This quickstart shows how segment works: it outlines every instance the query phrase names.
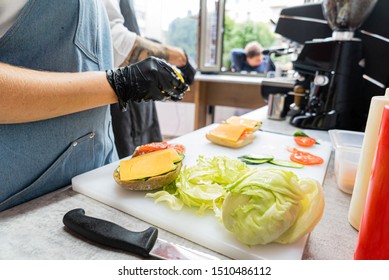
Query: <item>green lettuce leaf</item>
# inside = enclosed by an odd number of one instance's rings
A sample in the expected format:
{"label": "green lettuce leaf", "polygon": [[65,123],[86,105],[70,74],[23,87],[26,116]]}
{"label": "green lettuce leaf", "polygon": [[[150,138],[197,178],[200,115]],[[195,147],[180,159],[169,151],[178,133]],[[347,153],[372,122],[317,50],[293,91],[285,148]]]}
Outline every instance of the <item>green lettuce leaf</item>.
{"label": "green lettuce leaf", "polygon": [[238,240],[247,245],[268,244],[278,238],[294,224],[302,207],[300,201],[304,199],[304,194],[298,184],[298,177],[292,172],[279,169],[256,169],[242,177],[239,181],[229,187],[230,192],[227,196],[222,207],[222,220],[225,228],[234,233]]}
{"label": "green lettuce leaf", "polygon": [[325,202],[324,201],[324,193],[320,183],[315,180],[308,178],[302,178],[299,182],[300,187],[305,194],[304,198],[301,202],[302,207],[301,208],[297,219],[295,223],[283,234],[274,242],[285,244],[294,242],[302,238],[306,234],[310,233],[320,220],[324,211]]}
{"label": "green lettuce leaf", "polygon": [[221,156],[217,156],[210,158],[200,156],[194,166],[183,168],[175,182],[154,193],[149,193],[145,196],[154,198],[156,203],[165,202],[172,210],[181,210],[184,205],[198,209],[196,214],[201,215],[208,210],[213,210],[216,216],[224,225],[226,229],[234,233],[237,239],[243,243],[250,246],[275,242],[285,244],[295,242],[313,229],[320,220],[324,209],[324,194],[320,183],[312,179],[307,178],[299,179],[294,172],[277,168],[269,168],[265,169],[251,168],[239,160]]}
{"label": "green lettuce leaf", "polygon": [[174,184],[164,187],[162,191],[146,194],[146,197],[156,198],[156,202],[167,202],[170,207],[175,210],[180,210],[185,205],[198,208],[197,214],[201,215],[208,209],[214,209],[216,212],[221,206],[227,193],[226,187],[233,183],[251,169],[245,164],[239,160],[230,158],[223,156],[216,156],[212,158],[208,158],[203,156],[199,156],[195,165],[190,167],[184,167]]}

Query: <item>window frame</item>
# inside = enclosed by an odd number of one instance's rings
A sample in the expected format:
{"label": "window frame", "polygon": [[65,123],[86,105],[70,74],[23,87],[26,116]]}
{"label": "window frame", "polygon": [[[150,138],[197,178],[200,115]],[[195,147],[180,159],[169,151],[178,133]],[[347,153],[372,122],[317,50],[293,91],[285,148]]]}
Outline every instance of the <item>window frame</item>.
{"label": "window frame", "polygon": [[[218,73],[221,71],[222,63],[223,41],[224,27],[224,22],[225,0],[200,0],[200,19],[199,26],[198,51],[198,70],[203,73]],[[213,64],[208,63],[207,60],[208,51],[210,47],[208,42],[209,38],[205,36],[209,27],[209,12],[207,6],[207,1],[211,1],[216,4],[218,2],[217,12],[216,10],[217,21],[216,30],[211,30],[216,33],[216,42],[212,45],[215,45],[214,62]],[[210,27],[211,29],[214,27]]]}

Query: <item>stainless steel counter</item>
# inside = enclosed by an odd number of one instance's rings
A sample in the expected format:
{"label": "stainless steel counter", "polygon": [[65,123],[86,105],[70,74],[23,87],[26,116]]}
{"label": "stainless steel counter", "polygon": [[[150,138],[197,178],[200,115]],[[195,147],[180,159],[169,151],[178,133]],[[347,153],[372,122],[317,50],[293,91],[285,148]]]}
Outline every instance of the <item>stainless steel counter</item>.
{"label": "stainless steel counter", "polygon": [[[127,253],[96,245],[82,239],[68,232],[62,222],[63,215],[68,211],[74,208],[84,208],[88,214],[115,222],[136,231],[144,230],[151,225],[134,217],[75,192],[69,187],[52,193],[0,213],[0,259],[20,260],[33,259],[41,259],[64,260],[68,259],[79,260],[110,259],[138,259],[138,257]],[[348,222],[347,216],[351,196],[340,191],[337,186],[334,176],[333,156],[332,154],[323,187],[325,192],[325,209],[322,219],[310,235],[302,259],[341,260],[352,259],[357,240],[357,233]],[[274,121],[266,119],[266,107],[253,111],[245,116],[264,120],[263,130],[290,135],[297,129],[285,121]],[[160,230],[160,237],[167,240],[208,253],[223,259],[227,258],[210,250],[163,230]],[[308,131],[312,136],[325,141],[329,141],[328,133],[324,131]]]}

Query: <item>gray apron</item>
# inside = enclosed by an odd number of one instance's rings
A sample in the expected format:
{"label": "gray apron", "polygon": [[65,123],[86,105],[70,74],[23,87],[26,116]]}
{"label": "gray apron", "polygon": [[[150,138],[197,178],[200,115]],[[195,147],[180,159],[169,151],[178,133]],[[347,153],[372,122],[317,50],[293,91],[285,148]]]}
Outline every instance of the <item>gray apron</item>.
{"label": "gray apron", "polygon": [[[142,103],[130,102],[126,112],[122,112],[117,104],[111,105],[111,109],[113,130],[115,137],[115,143],[119,158],[122,158],[131,155],[137,146],[152,142],[157,142],[162,141],[162,137],[159,124],[155,103],[151,101]],[[131,31],[140,34],[138,25],[136,19],[134,8],[131,0],[120,0],[120,6],[121,12],[125,20],[124,25]]]}
{"label": "gray apron", "polygon": [[[0,126],[0,211],[32,199],[70,184],[72,177],[103,165],[117,159],[111,127],[109,105],[98,108],[47,120],[20,124],[4,124]],[[10,64],[29,68],[53,71],[74,72],[93,70],[103,70],[112,68],[112,51],[108,19],[104,8],[99,0],[29,0],[17,18],[15,23],[0,40],[0,61]]]}

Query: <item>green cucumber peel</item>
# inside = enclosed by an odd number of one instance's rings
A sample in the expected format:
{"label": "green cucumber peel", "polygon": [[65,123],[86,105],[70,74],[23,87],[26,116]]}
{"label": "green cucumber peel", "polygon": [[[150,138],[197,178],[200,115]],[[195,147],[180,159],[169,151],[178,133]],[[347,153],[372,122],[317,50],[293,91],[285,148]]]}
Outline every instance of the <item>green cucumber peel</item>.
{"label": "green cucumber peel", "polygon": [[244,158],[240,158],[241,161],[247,164],[256,165],[266,163],[270,161],[269,159],[254,159]]}
{"label": "green cucumber peel", "polygon": [[275,159],[270,161],[269,162],[269,163],[274,165],[286,167],[295,168],[303,168],[304,166],[304,165],[287,160],[279,160]]}
{"label": "green cucumber peel", "polygon": [[269,163],[274,165],[293,168],[302,168],[305,166],[304,165],[287,160],[284,160],[274,159],[274,156],[270,155],[262,154],[249,154],[238,157],[242,162],[243,162],[250,165],[257,165],[265,163]]}
{"label": "green cucumber peel", "polygon": [[268,161],[274,159],[274,156],[267,154],[248,154],[238,157],[240,158],[252,160],[266,160]]}
{"label": "green cucumber peel", "polygon": [[178,154],[180,158],[180,159],[174,162],[176,164],[184,160],[185,156],[184,154],[180,153],[178,153]]}

